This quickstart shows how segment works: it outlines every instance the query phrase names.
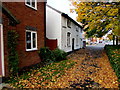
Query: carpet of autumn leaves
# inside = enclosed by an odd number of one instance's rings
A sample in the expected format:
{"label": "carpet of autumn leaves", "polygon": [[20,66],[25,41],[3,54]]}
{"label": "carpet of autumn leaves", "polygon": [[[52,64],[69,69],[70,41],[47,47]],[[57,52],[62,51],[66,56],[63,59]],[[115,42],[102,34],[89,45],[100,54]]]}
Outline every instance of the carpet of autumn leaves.
{"label": "carpet of autumn leaves", "polygon": [[78,51],[77,51],[67,56],[68,60],[61,61],[56,63],[53,63],[42,68],[39,68],[23,75],[19,77],[14,78],[11,83],[10,85],[15,88],[15,87],[26,88],[118,88],[118,79],[114,71],[111,66],[107,56],[102,47],[101,49],[100,49],[88,47],[85,49],[81,49]]}
{"label": "carpet of autumn leaves", "polygon": [[52,82],[55,82],[57,78],[61,77],[65,72],[67,70],[72,67],[75,63],[74,61],[68,60],[62,60],[64,61],[55,62],[40,68],[32,69],[28,72],[24,72],[23,74],[18,77],[11,77],[10,81],[9,79],[8,81],[11,87],[14,88],[38,88],[47,87],[45,86]]}
{"label": "carpet of autumn leaves", "polygon": [[74,61],[78,63],[76,64],[63,75],[62,78],[58,78],[57,82],[54,83],[47,87],[55,88],[53,87],[58,88],[67,88],[65,87],[70,88],[118,88],[118,81],[117,81],[118,79],[109,62],[108,57],[107,57],[105,52],[103,50],[95,49],[93,49],[89,48],[84,50],[84,49],[77,51],[74,53],[70,55],[69,54],[69,59]]}

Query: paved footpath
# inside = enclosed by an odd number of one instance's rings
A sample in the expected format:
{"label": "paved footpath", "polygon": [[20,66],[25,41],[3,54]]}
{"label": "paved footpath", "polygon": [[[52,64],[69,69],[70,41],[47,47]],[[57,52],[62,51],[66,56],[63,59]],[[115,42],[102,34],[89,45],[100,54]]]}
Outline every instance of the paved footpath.
{"label": "paved footpath", "polygon": [[68,56],[68,58],[71,60],[73,60],[78,63],[72,68],[70,70],[66,71],[65,75],[62,76],[62,78],[59,78],[56,83],[51,85],[52,88],[67,88],[65,87],[70,88],[118,88],[118,81],[117,81],[118,79],[115,73],[110,64],[107,56],[104,50],[103,46],[102,46],[96,45],[98,46],[87,46],[86,49],[80,49],[80,50],[73,53]]}

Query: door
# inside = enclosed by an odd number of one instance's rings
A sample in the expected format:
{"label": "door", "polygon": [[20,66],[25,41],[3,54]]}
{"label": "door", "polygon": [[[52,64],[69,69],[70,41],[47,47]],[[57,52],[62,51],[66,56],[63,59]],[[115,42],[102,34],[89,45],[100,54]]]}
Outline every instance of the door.
{"label": "door", "polygon": [[4,58],[3,45],[3,28],[1,23],[0,25],[0,77],[3,76],[4,76]]}
{"label": "door", "polygon": [[74,51],[74,37],[72,40],[72,51]]}

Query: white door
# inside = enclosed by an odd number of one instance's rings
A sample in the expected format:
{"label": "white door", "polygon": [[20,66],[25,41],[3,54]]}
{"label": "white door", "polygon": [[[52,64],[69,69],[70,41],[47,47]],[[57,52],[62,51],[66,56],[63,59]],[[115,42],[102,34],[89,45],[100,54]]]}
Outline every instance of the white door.
{"label": "white door", "polygon": [[1,23],[0,25],[0,77],[5,75],[4,70],[4,55],[3,42],[3,27]]}

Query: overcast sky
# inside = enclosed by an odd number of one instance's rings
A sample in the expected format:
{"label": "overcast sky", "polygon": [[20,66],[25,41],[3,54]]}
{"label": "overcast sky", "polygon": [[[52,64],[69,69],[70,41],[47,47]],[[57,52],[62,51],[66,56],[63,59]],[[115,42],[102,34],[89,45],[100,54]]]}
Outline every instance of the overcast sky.
{"label": "overcast sky", "polygon": [[76,14],[74,13],[70,13],[70,7],[71,9],[70,2],[69,0],[47,0],[47,4],[55,8],[56,9],[61,11],[67,14],[74,19],[76,19]]}

